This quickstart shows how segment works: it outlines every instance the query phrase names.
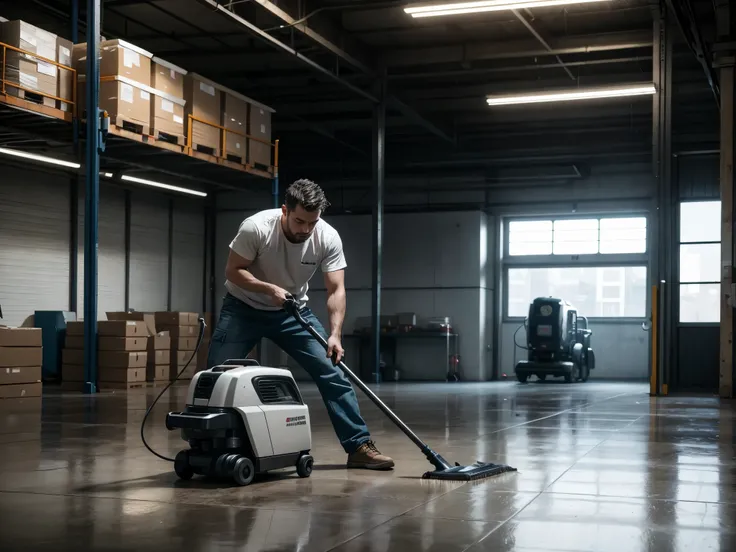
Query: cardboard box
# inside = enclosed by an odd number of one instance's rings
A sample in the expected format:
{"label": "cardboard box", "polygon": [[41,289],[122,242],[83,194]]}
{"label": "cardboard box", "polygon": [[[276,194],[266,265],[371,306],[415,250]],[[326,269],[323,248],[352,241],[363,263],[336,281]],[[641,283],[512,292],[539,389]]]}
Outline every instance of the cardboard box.
{"label": "cardboard box", "polygon": [[[72,71],[58,68],[57,89],[56,97],[72,101],[74,100],[73,94],[74,74]],[[56,43],[56,60],[62,65],[69,67],[73,67],[72,52],[74,44],[70,41],[57,36]],[[63,111],[73,111],[73,105],[69,103],[59,102],[59,108]]]}
{"label": "cardboard box", "polygon": [[7,385],[0,386],[0,399],[15,398],[38,397],[42,396],[42,383],[31,383]]}
{"label": "cardboard box", "polygon": [[[152,135],[158,137],[158,133],[163,133],[172,137],[183,138],[185,133],[184,115],[185,101],[181,98],[176,97],[154,89],[154,94],[152,98],[151,105],[150,123]],[[185,144],[182,139],[181,145]]]}
{"label": "cardboard box", "polygon": [[77,365],[84,366],[84,349],[71,349],[65,348],[62,352],[62,365]]}
{"label": "cardboard box", "polygon": [[116,337],[148,337],[148,329],[146,323],[142,321],[128,320],[109,320],[105,321],[98,321],[97,326],[99,336]]}
{"label": "cardboard box", "polygon": [[146,382],[146,371],[145,367],[141,368],[130,368],[124,369],[105,367],[100,367],[99,376],[100,387],[104,387],[104,382],[113,383],[129,383]]}
{"label": "cardboard box", "polygon": [[42,369],[40,365],[39,366],[19,367],[12,367],[0,368],[0,385],[21,384],[33,383],[42,381]]}
{"label": "cardboard box", "polygon": [[188,337],[182,338],[172,339],[172,351],[194,351],[196,347],[197,341],[198,339],[194,337]]}
{"label": "cardboard box", "polygon": [[63,382],[84,382],[84,366],[71,364],[62,364],[61,374]]}
{"label": "cardboard box", "polygon": [[[115,39],[100,42],[100,77],[106,77],[121,76],[146,86],[151,87],[151,60],[153,54],[141,48],[123,40]],[[73,64],[79,75],[86,75],[87,49],[86,43],[81,43],[73,46]]]}
{"label": "cardboard box", "polygon": [[0,326],[0,346],[7,347],[42,347],[42,330],[39,328],[13,328],[4,326]]}
{"label": "cardboard box", "polygon": [[67,340],[71,336],[79,336],[84,337],[84,321],[68,321],[66,327],[66,334]]}
{"label": "cardboard box", "polygon": [[270,167],[272,163],[271,128],[271,115],[273,111],[269,108],[260,104],[252,104],[250,110],[249,130],[248,134],[252,137],[248,140],[249,155],[248,160],[251,165],[260,165],[264,168]]}
{"label": "cardboard box", "polygon": [[[172,351],[171,356],[171,361],[170,365],[173,367],[183,368],[193,355],[193,351],[187,351],[182,350],[178,351]],[[191,362],[191,366],[196,366],[196,357]]]}
{"label": "cardboard box", "polygon": [[142,351],[147,351],[149,337],[98,337],[98,351],[102,352],[107,351],[125,351],[129,352]]}
{"label": "cardboard box", "polygon": [[157,327],[184,326],[197,326],[199,317],[198,313],[186,312],[173,312],[161,311],[155,313],[155,320]]}
{"label": "cardboard box", "polygon": [[201,146],[211,149],[213,154],[217,156],[221,156],[221,132],[219,125],[221,118],[221,97],[222,93],[217,84],[195,73],[188,73],[185,77],[184,99],[186,103],[184,113],[186,122],[190,114],[200,121],[192,121],[192,144],[187,144],[191,147]]}
{"label": "cardboard box", "polygon": [[[99,107],[108,112],[112,124],[122,127],[124,122],[141,126],[140,133],[148,135],[150,130],[151,96],[154,91],[147,85],[134,81],[122,76],[114,76],[102,81],[100,87]],[[78,75],[78,82],[77,91],[79,106],[86,105],[86,91],[85,87],[86,79],[85,75]],[[86,119],[86,114],[83,106],[79,110],[82,117]]]}
{"label": "cardboard box", "polygon": [[169,365],[171,361],[171,350],[157,350],[148,354],[147,361],[147,366],[162,365]]}
{"label": "cardboard box", "polygon": [[199,335],[199,325],[182,325],[180,326],[159,326],[162,330],[168,332],[172,339],[177,339],[183,337],[193,337],[197,338]]}
{"label": "cardboard box", "polygon": [[146,381],[169,381],[170,367],[167,363],[166,365],[148,365],[146,372]]}
{"label": "cardboard box", "polygon": [[167,332],[161,332],[154,336],[149,337],[148,341],[148,345],[147,349],[149,352],[161,350],[170,350],[172,345],[171,340],[171,335]]}
{"label": "cardboard box", "polygon": [[104,368],[145,368],[147,363],[147,352],[128,352],[106,351],[101,351],[98,356],[98,363],[100,371]]}
{"label": "cardboard box", "polygon": [[234,131],[226,133],[226,151],[225,156],[233,156],[240,159],[245,164],[247,160],[246,143],[246,138],[248,128],[249,104],[246,98],[238,94],[229,92],[224,94],[225,100],[224,105],[222,125],[229,131]]}
{"label": "cardboard box", "polygon": [[152,70],[151,81],[152,88],[169,95],[179,98],[184,98],[184,79],[187,74],[187,71],[158,57],[153,56],[151,66]]}
{"label": "cardboard box", "polygon": [[106,316],[108,320],[124,320],[141,321],[145,322],[148,331],[148,335],[152,336],[157,334],[156,322],[154,313],[136,312],[118,312],[114,311],[112,312],[106,312]]}
{"label": "cardboard box", "polygon": [[84,349],[84,336],[72,335],[66,335],[64,343],[64,349]]}
{"label": "cardboard box", "polygon": [[8,347],[0,346],[0,367],[29,367],[42,366],[43,362],[43,358],[42,354],[43,350],[41,347]]}
{"label": "cardboard box", "polygon": [[[10,95],[28,99],[37,100],[44,105],[51,107],[56,107],[55,99],[35,94],[40,92],[49,96],[56,96],[57,90],[57,66],[27,54],[8,50],[6,54],[5,68],[6,92]],[[56,61],[56,42],[57,36],[23,21],[15,20],[0,24],[0,41],[51,61]],[[13,86],[13,84],[23,87],[25,91]]]}

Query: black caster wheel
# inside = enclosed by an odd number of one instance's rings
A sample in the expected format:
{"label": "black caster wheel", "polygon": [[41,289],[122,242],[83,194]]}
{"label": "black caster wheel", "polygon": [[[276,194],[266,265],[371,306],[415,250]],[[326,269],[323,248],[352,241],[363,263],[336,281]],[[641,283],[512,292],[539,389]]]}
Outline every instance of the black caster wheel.
{"label": "black caster wheel", "polygon": [[246,457],[241,457],[235,462],[235,466],[233,472],[233,477],[236,483],[241,486],[247,486],[253,481],[255,474],[255,469],[252,461]]}
{"label": "black caster wheel", "polygon": [[189,463],[189,456],[188,451],[181,451],[175,456],[174,469],[176,474],[180,479],[184,480],[188,480],[192,478],[194,473]]}
{"label": "black caster wheel", "polygon": [[528,375],[524,374],[517,374],[517,378],[520,383],[527,383],[528,377]]}
{"label": "black caster wheel", "polygon": [[305,478],[309,477],[312,473],[314,461],[312,455],[304,455],[299,458],[296,467],[297,473],[300,477]]}

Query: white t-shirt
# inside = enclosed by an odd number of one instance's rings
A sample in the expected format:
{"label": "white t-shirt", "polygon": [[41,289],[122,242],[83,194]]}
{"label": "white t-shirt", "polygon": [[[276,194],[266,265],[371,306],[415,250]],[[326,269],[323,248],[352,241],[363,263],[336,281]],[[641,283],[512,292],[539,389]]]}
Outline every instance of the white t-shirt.
{"label": "white t-shirt", "polygon": [[[254,261],[247,269],[259,280],[276,285],[291,293],[300,304],[304,305],[307,300],[308,283],[319,267],[324,272],[333,272],[343,269],[347,266],[340,237],[337,231],[322,219],[318,221],[311,236],[305,242],[296,244],[291,242],[285,237],[281,224],[282,210],[279,208],[262,211],[246,219],[241,223],[238,233],[231,243],[230,248],[240,256]],[[279,310],[266,295],[247,291],[227,280],[226,288],[234,296],[252,307],[265,310]]]}

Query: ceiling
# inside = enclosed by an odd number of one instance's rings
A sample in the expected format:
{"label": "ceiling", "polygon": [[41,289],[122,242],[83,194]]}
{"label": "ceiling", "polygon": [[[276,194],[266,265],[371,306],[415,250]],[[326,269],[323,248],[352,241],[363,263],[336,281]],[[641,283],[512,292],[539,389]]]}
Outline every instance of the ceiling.
{"label": "ceiling", "polygon": [[[197,72],[274,108],[274,136],[281,140],[280,170],[285,179],[307,176],[326,181],[369,181],[372,161],[372,109],[380,74],[386,73],[388,99],[386,146],[386,171],[389,183],[395,178],[452,177],[455,187],[478,187],[478,177],[487,182],[502,181],[514,186],[518,181],[581,171],[580,179],[591,164],[629,162],[639,167],[651,161],[652,97],[611,99],[581,103],[489,108],[484,101],[486,94],[652,81],[653,14],[656,3],[645,0],[615,0],[584,4],[438,18],[414,19],[402,11],[406,2],[351,0],[289,0],[273,3],[266,0],[104,0],[103,33],[106,38],[121,37],[191,71]],[[674,56],[673,151],[715,148],[718,140],[718,109],[703,70],[678,30]],[[63,36],[70,37],[70,0],[0,1],[0,14],[8,19],[21,18]],[[712,1],[690,1],[706,43],[712,44],[714,21]],[[80,0],[80,42],[84,36],[85,1]],[[216,9],[217,2],[240,18]]]}

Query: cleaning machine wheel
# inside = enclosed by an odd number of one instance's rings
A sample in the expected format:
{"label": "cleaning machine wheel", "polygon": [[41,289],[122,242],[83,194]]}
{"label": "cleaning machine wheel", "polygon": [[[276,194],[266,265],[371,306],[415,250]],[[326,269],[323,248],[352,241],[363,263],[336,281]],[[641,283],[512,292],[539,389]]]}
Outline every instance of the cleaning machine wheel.
{"label": "cleaning machine wheel", "polygon": [[189,460],[189,454],[187,450],[182,450],[176,455],[174,465],[174,469],[176,474],[180,479],[184,480],[188,480],[192,478],[194,474],[193,470],[190,465]]}
{"label": "cleaning machine wheel", "polygon": [[526,374],[519,374],[521,373],[517,374],[517,378],[520,383],[527,383],[528,375]]}
{"label": "cleaning machine wheel", "polygon": [[241,486],[247,486],[253,481],[255,474],[255,470],[253,462],[248,457],[240,457],[236,460],[233,472],[233,477],[236,483]]}
{"label": "cleaning machine wheel", "polygon": [[314,461],[312,456],[305,454],[299,458],[296,467],[298,475],[303,478],[308,478],[311,474],[313,469],[313,465]]}

